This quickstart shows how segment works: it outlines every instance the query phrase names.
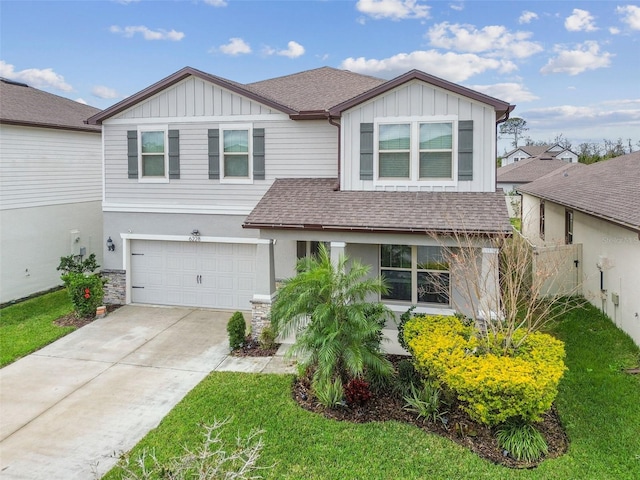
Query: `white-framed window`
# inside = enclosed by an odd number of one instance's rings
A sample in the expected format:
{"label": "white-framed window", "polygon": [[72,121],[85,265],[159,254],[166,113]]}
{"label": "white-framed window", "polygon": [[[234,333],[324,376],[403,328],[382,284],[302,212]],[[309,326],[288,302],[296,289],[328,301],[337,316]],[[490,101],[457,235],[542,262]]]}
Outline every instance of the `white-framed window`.
{"label": "white-framed window", "polygon": [[166,127],[151,126],[138,128],[138,155],[139,161],[138,170],[139,180],[145,182],[158,182],[163,183],[169,181],[168,170],[168,130]]}
{"label": "white-framed window", "polygon": [[386,301],[414,304],[425,304],[450,305],[450,280],[449,265],[443,248],[438,246],[382,245],[380,245],[380,275],[384,277],[389,287],[389,291],[381,296],[381,300]]}
{"label": "white-framed window", "polygon": [[426,181],[439,184],[455,184],[456,173],[457,121],[455,117],[448,116],[430,118],[430,119],[406,117],[379,119],[375,121],[374,138],[375,157],[374,168],[376,183],[382,184],[409,183],[421,183]]}
{"label": "white-framed window", "polygon": [[221,183],[251,183],[253,179],[252,176],[253,167],[252,162],[253,153],[252,148],[252,129],[251,125],[241,124],[234,124],[220,127],[220,179]]}

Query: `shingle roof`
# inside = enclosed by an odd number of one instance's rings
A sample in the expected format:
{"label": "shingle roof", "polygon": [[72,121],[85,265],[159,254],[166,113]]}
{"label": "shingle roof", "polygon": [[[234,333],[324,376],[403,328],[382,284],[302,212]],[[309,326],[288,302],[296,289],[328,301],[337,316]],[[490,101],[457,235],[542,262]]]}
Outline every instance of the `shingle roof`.
{"label": "shingle roof", "polygon": [[337,179],[333,178],[277,179],[244,222],[244,228],[307,229],[344,231],[423,233],[441,233],[465,231],[481,234],[503,234],[511,231],[504,195],[500,192],[398,192],[370,191],[336,191]]}
{"label": "shingle roof", "polygon": [[514,106],[500,100],[416,70],[412,70],[389,81],[344,70],[328,67],[324,67],[245,85],[200,71],[191,67],[186,67],[182,69],[90,118],[89,123],[97,124],[156,94],[160,91],[192,75],[200,78],[290,115],[294,119],[310,119],[340,116],[342,111],[368,99],[373,95],[379,95],[415,78],[490,105],[496,109],[497,119],[505,117],[513,110]]}
{"label": "shingle roof", "polygon": [[545,154],[550,157],[555,157],[560,154],[566,151],[571,151],[569,149],[562,147],[562,149],[557,151],[548,151],[552,148],[556,146],[561,146],[557,144],[551,145],[531,145],[521,146],[514,149],[506,153],[502,156],[507,157],[520,150],[524,152],[530,156],[528,157],[534,157],[541,156]]}
{"label": "shingle roof", "polygon": [[582,164],[576,163],[572,164],[559,159],[544,156],[542,157],[535,157],[526,159],[501,167],[497,168],[497,181],[500,183],[526,183],[531,182],[559,169],[564,169],[583,166]]}
{"label": "shingle roof", "polygon": [[308,111],[325,111],[334,106],[386,82],[386,80],[328,67],[319,68],[298,73],[266,80],[245,85],[247,89],[285,105],[299,112]]}
{"label": "shingle roof", "polygon": [[588,165],[584,167],[550,175],[518,188],[522,192],[546,199],[613,222],[640,230],[640,151]]}
{"label": "shingle roof", "polygon": [[85,124],[86,119],[100,111],[99,109],[28,86],[24,84],[3,79],[0,82],[0,123],[86,131],[97,132],[101,131],[100,127]]}

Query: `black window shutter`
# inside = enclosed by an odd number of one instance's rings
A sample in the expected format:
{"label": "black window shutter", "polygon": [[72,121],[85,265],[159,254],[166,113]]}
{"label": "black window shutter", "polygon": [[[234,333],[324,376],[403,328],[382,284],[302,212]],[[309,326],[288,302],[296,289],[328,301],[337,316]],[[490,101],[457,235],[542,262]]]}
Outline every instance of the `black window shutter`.
{"label": "black window shutter", "polygon": [[219,129],[208,129],[208,150],[209,172],[209,179],[220,179],[220,166]]}
{"label": "black window shutter", "polygon": [[128,178],[133,179],[138,179],[138,149],[137,145],[138,141],[138,135],[136,129],[131,131],[127,131],[127,138],[128,160]]}
{"label": "black window shutter", "polygon": [[168,130],[169,164],[169,179],[178,179],[180,178],[179,137],[179,130]]}
{"label": "black window shutter", "polygon": [[265,180],[265,135],[264,128],[253,129],[253,180]]}
{"label": "black window shutter", "polygon": [[374,148],[373,141],[373,123],[360,123],[360,180],[373,180],[373,152]]}
{"label": "black window shutter", "polygon": [[459,121],[458,126],[458,180],[465,181],[473,180],[473,120],[468,120],[466,121]]}

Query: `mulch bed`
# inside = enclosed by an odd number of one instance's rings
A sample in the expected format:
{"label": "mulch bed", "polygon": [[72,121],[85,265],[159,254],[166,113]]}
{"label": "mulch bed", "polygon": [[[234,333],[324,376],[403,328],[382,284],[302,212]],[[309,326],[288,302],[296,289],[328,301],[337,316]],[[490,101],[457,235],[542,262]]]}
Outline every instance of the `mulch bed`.
{"label": "mulch bed", "polygon": [[[54,321],[54,324],[61,327],[72,326],[78,328],[80,328],[94,321],[96,316],[85,317],[79,316],[76,312],[72,312],[62,317],[61,317]],[[116,310],[123,305],[106,305],[107,314],[112,312]]]}
{"label": "mulch bed", "polygon": [[[362,407],[346,407],[334,410],[323,407],[312,395],[309,379],[295,379],[293,387],[293,398],[301,407],[334,420],[358,423],[393,420],[411,424],[423,430],[443,436],[467,448],[483,458],[497,464],[512,468],[533,468],[546,458],[554,458],[566,453],[568,446],[568,439],[554,408],[544,416],[543,421],[536,425],[546,440],[549,451],[547,456],[537,462],[531,463],[516,460],[505,453],[498,445],[494,430],[471,420],[467,414],[461,410],[459,405],[453,404],[446,409],[447,426],[440,421],[426,422],[415,414],[404,409],[404,401],[390,392],[378,393]],[[389,355],[389,359],[395,364],[400,360],[407,357]]]}
{"label": "mulch bed", "polygon": [[266,349],[261,346],[258,341],[252,339],[250,335],[245,338],[245,341],[241,347],[231,351],[231,355],[237,357],[259,357],[272,356],[276,354],[281,344],[274,344],[273,348]]}

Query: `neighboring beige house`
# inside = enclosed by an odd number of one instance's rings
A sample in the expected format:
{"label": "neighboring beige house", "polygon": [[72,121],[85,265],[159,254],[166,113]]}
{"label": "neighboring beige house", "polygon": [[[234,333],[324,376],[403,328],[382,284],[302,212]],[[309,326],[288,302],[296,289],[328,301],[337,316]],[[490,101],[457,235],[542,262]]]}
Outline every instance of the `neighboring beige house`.
{"label": "neighboring beige house", "polygon": [[516,163],[529,158],[535,157],[542,158],[542,157],[559,159],[569,163],[577,163],[579,158],[577,154],[566,148],[558,144],[552,145],[534,145],[518,147],[511,151],[503,155],[501,163],[502,167]]}
{"label": "neighboring beige house", "polygon": [[505,166],[497,168],[497,187],[502,189],[505,194],[510,217],[515,218],[519,218],[521,214],[521,196],[518,192],[519,187],[552,173],[574,168],[580,168],[584,164],[576,163],[567,163],[566,161],[543,155],[544,156],[527,158]]}
{"label": "neighboring beige house", "polygon": [[555,245],[582,244],[582,267],[583,293],[591,302],[605,313],[640,346],[640,151],[575,169],[561,171],[520,187],[523,198],[523,234],[535,245]]}
{"label": "neighboring beige house", "polygon": [[103,126],[105,171],[104,234],[115,240],[115,251],[105,251],[104,274],[111,279],[107,299],[112,302],[195,306],[234,310],[252,310],[254,325],[263,321],[276,292],[276,280],[294,275],[296,259],[315,252],[321,241],[330,246],[332,258],[345,254],[371,266],[371,275],[384,275],[392,290],[380,299],[399,313],[416,304],[421,312],[451,313],[459,282],[444,261],[442,244],[453,231],[472,230],[485,277],[497,278],[497,253],[489,239],[512,232],[502,194],[496,191],[496,125],[510,116],[511,104],[413,69],[391,81],[325,67],[245,85],[187,67],[90,118],[89,123]]}
{"label": "neighboring beige house", "polygon": [[9,302],[60,285],[60,272],[56,270],[62,256],[96,253],[100,264],[102,260],[102,217],[101,132],[99,127],[86,124],[85,120],[100,110],[3,78],[0,85],[0,303]]}

